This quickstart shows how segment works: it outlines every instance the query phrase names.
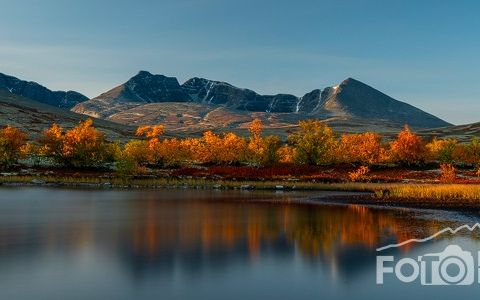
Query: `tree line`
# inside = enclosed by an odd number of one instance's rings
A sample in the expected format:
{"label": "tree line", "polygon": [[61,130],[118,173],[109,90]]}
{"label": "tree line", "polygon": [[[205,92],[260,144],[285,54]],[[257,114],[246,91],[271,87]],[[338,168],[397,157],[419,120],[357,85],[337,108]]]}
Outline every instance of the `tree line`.
{"label": "tree line", "polygon": [[149,167],[168,168],[192,164],[221,165],[247,164],[255,166],[272,166],[282,164],[309,165],[327,165],[343,163],[351,163],[363,166],[391,163],[408,166],[418,165],[433,161],[448,164],[460,164],[477,165],[480,161],[480,139],[474,138],[468,143],[461,143],[453,139],[433,139],[427,142],[405,126],[393,141],[387,141],[379,134],[372,132],[338,135],[329,127],[318,120],[300,121],[298,130],[288,136],[287,142],[283,142],[277,135],[262,135],[263,123],[257,119],[250,124],[248,137],[243,137],[231,132],[217,135],[211,131],[204,132],[202,137],[174,138],[163,138],[165,130],[163,125],[140,126],[136,131],[136,138],[123,144],[108,141],[103,133],[94,127],[92,119],[88,119],[67,130],[55,124],[43,131],[39,139],[29,141],[27,133],[10,125],[0,129],[0,168],[7,168],[17,163],[20,159],[29,158],[36,160],[46,159],[65,167],[81,168],[102,167],[110,163],[120,173],[128,174],[141,173]]}

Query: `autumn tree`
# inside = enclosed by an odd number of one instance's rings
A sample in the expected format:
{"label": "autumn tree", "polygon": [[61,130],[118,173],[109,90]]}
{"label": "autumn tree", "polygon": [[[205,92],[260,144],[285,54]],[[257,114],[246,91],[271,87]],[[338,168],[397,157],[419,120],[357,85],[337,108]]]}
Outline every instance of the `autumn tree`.
{"label": "autumn tree", "polygon": [[382,146],[381,136],[375,133],[367,132],[366,133],[356,134],[343,134],[340,140],[340,145],[338,153],[338,159],[341,161],[368,164],[373,164],[378,163],[385,158],[385,150]]}
{"label": "autumn tree", "polygon": [[245,156],[246,143],[245,139],[235,134],[230,132],[223,135],[222,144],[219,150],[218,156],[219,162],[224,163],[230,164],[237,163],[243,160]]}
{"label": "autumn tree", "polygon": [[254,119],[251,123],[249,127],[250,137],[249,135],[248,150],[248,159],[253,162],[259,164],[262,159],[263,153],[265,151],[262,139],[261,134],[263,127],[262,121],[258,119]]}
{"label": "autumn tree", "polygon": [[186,138],[181,140],[181,145],[187,159],[191,161],[200,163],[203,162],[206,154],[204,149],[205,149],[201,138]]}
{"label": "autumn tree", "polygon": [[200,156],[200,160],[205,163],[220,163],[220,152],[222,151],[222,147],[223,143],[220,136],[216,134],[211,131],[206,131],[203,135],[200,146],[198,149]]}
{"label": "autumn tree", "polygon": [[476,164],[478,165],[480,162],[480,138],[476,137],[474,137],[468,144],[464,145],[465,157],[464,155],[463,160],[465,163]]}
{"label": "autumn tree", "polygon": [[295,153],[295,149],[292,147],[288,145],[282,145],[277,151],[278,158],[278,162],[284,164],[290,164],[294,163]]}
{"label": "autumn tree", "polygon": [[53,158],[59,162],[69,166],[78,167],[84,167],[99,166],[103,163],[113,161],[115,154],[115,145],[107,143],[105,139],[104,134],[93,127],[93,122],[90,118],[81,122],[73,128],[64,132],[62,128],[55,123],[48,129],[44,131],[40,142],[43,154]]}
{"label": "autumn tree", "polygon": [[129,140],[124,146],[122,150],[122,154],[123,158],[131,161],[138,165],[146,165],[152,162],[152,152],[148,148],[148,144],[146,141],[138,140]]}
{"label": "autumn tree", "polygon": [[26,145],[27,135],[21,130],[15,127],[8,125],[0,130],[0,167],[8,167],[15,163],[22,157],[25,155],[24,149]]}
{"label": "autumn tree", "polygon": [[54,123],[51,127],[43,131],[42,136],[39,142],[41,146],[40,153],[44,154],[45,156],[53,158],[58,161],[63,160],[63,142],[64,134],[63,129],[58,124]]}
{"label": "autumn tree", "polygon": [[396,140],[390,143],[390,151],[392,159],[403,164],[412,165],[420,163],[424,161],[426,156],[426,148],[422,138],[412,132],[406,124],[403,130],[398,133]]}
{"label": "autumn tree", "polygon": [[137,129],[135,134],[138,136],[143,136],[149,139],[155,138],[159,138],[160,136],[164,134],[165,129],[163,125],[145,125],[143,126],[139,126]]}
{"label": "autumn tree", "polygon": [[279,137],[273,135],[269,135],[262,139],[263,148],[263,152],[261,158],[260,163],[265,166],[271,166],[277,164],[280,160],[281,156],[280,156],[282,153],[285,154],[285,152],[280,152],[281,146],[282,148],[282,143]]}
{"label": "autumn tree", "polygon": [[116,155],[116,163],[115,168],[118,174],[123,175],[128,175],[136,173],[144,173],[145,169],[145,165],[149,163],[152,159],[151,157],[151,153],[148,149],[148,145],[146,141],[136,140],[129,140],[123,147]]}
{"label": "autumn tree", "polygon": [[168,167],[177,166],[181,164],[188,159],[187,151],[184,145],[180,139],[174,138],[165,139],[158,145],[157,150],[156,156],[158,160],[163,164],[161,165]]}
{"label": "autumn tree", "polygon": [[146,146],[148,151],[150,152],[150,164],[161,164],[161,155],[160,157],[161,148],[160,150],[161,145],[160,138],[164,133],[165,130],[163,125],[144,125],[146,126],[141,126],[137,128],[136,133],[137,136],[146,138],[147,140]]}
{"label": "autumn tree", "polygon": [[279,161],[279,156],[278,151],[282,145],[279,136],[273,136],[261,137],[263,126],[262,122],[258,119],[256,119],[251,122],[249,129],[250,135],[248,145],[248,160],[258,165],[273,165]]}
{"label": "autumn tree", "polygon": [[426,148],[430,159],[437,160],[442,163],[454,163],[454,154],[455,150],[458,145],[458,141],[453,139],[440,139],[434,138],[430,143],[426,144]]}
{"label": "autumn tree", "polygon": [[295,149],[295,162],[301,164],[318,165],[332,163],[334,160],[334,154],[337,144],[334,134],[331,128],[325,125],[321,121],[315,120],[299,121],[299,132],[290,135],[288,139]]}

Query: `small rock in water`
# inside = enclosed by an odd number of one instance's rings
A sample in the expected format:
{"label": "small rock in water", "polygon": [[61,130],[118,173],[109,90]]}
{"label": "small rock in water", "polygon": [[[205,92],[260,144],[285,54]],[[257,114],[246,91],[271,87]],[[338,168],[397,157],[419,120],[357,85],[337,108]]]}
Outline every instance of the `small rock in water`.
{"label": "small rock in water", "polygon": [[30,182],[33,184],[44,184],[47,183],[43,180],[38,179],[34,179]]}
{"label": "small rock in water", "polygon": [[254,186],[250,185],[242,185],[241,184],[240,189],[245,190],[253,190],[254,188]]}
{"label": "small rock in water", "polygon": [[222,187],[223,186],[219,184],[215,184],[214,186],[213,184],[213,189],[221,189]]}
{"label": "small rock in water", "polygon": [[17,173],[13,173],[3,172],[1,173],[0,174],[2,176],[16,176],[19,174]]}
{"label": "small rock in water", "polygon": [[283,190],[284,188],[284,186],[282,185],[276,185],[275,188],[277,190]]}

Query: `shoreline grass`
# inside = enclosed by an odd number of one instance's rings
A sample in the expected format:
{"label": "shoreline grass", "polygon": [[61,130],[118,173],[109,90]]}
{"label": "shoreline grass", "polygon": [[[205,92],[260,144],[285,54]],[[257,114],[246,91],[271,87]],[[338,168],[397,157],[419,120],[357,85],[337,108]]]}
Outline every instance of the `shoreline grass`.
{"label": "shoreline grass", "polygon": [[369,187],[370,184],[354,183],[323,183],[304,181],[293,181],[271,180],[264,181],[244,180],[235,180],[191,178],[127,178],[115,177],[111,178],[103,177],[96,177],[50,176],[16,175],[14,176],[6,176],[0,177],[0,185],[54,185],[77,186],[108,186],[117,187],[160,188],[164,187],[175,188],[175,187],[182,188],[188,187],[197,188],[201,187],[207,189],[245,189],[268,190],[327,190],[331,191],[336,190],[342,191],[373,192]]}
{"label": "shoreline grass", "polygon": [[480,185],[466,184],[433,184],[389,183],[361,183],[357,182],[335,183],[323,183],[307,181],[245,181],[204,179],[200,178],[146,178],[96,177],[50,176],[16,175],[0,177],[0,185],[11,186],[56,186],[79,187],[134,188],[176,188],[236,190],[267,190],[276,191],[280,190],[291,191],[329,191],[362,192],[372,193],[360,199],[352,196],[354,202],[358,200],[359,204],[369,201],[378,204],[401,205],[411,203],[430,205],[440,208],[455,205],[461,206],[468,205],[480,208]]}
{"label": "shoreline grass", "polygon": [[335,183],[326,183],[307,181],[295,181],[273,180],[258,181],[250,180],[235,180],[191,178],[139,178],[103,177],[83,176],[79,177],[67,176],[54,176],[48,175],[42,176],[28,175],[0,176],[0,184],[47,184],[80,185],[108,185],[115,186],[152,187],[180,187],[189,186],[194,187],[198,186],[216,188],[232,188],[273,189],[310,190],[331,190],[361,192],[372,192],[378,197],[411,197],[415,196],[424,197],[432,197],[440,199],[445,196],[452,197],[480,199],[480,185],[464,184],[421,184],[399,183],[371,183],[357,182]]}

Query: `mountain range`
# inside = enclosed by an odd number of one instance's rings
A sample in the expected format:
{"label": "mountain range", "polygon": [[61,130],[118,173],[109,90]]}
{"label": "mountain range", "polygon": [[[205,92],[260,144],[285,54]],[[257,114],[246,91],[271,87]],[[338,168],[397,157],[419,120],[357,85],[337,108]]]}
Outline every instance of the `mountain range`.
{"label": "mountain range", "polygon": [[79,103],[73,107],[71,111],[121,123],[137,125],[155,123],[166,123],[168,129],[193,131],[197,130],[229,128],[227,129],[243,128],[254,118],[260,118],[267,127],[287,128],[295,125],[299,120],[313,118],[324,119],[335,127],[341,124],[344,129],[350,126],[359,130],[375,127],[381,131],[396,130],[406,124],[419,129],[442,127],[452,125],[447,122],[404,102],[399,101],[353,78],[348,78],[336,86],[313,90],[300,97],[289,94],[261,95],[250,89],[240,88],[225,82],[194,77],[181,84],[173,77],[152,74],[146,71],[141,71],[126,82],[90,100]]}
{"label": "mountain range", "polygon": [[17,95],[46,104],[57,107],[69,109],[81,102],[88,100],[88,97],[74,91],[53,91],[35,82],[21,80],[15,77],[0,73],[0,88],[8,91],[13,94]]}
{"label": "mountain range", "polygon": [[[0,128],[6,125],[11,125],[20,128],[26,132],[33,138],[39,137],[42,131],[52,125],[52,123],[56,123],[65,128],[70,128],[76,125],[81,121],[90,117],[75,113],[66,109],[60,108],[14,94],[7,90],[0,89]],[[133,136],[134,128],[125,125],[94,118],[94,125],[103,131],[110,140],[118,140],[123,141]]]}
{"label": "mountain range", "polygon": [[0,107],[7,97],[10,106],[18,96],[19,102],[32,101],[58,108],[55,112],[68,112],[71,121],[72,115],[82,119],[88,116],[105,120],[103,125],[113,123],[112,128],[118,128],[115,123],[124,125],[121,130],[124,134],[128,127],[149,124],[165,124],[168,131],[178,134],[194,134],[209,130],[233,130],[244,131],[255,117],[261,119],[265,125],[267,131],[278,134],[287,133],[294,129],[299,120],[312,118],[321,119],[340,132],[356,132],[370,130],[388,134],[393,133],[406,124],[427,134],[432,129],[444,133],[451,124],[435,116],[404,102],[399,101],[353,78],[348,78],[337,85],[313,90],[299,97],[291,94],[262,95],[250,89],[240,88],[228,83],[196,77],[189,79],[182,84],[174,77],[152,74],[146,71],[141,71],[125,82],[91,99],[77,92],[71,91],[53,91],[35,82],[21,80],[12,76],[0,74]]}

